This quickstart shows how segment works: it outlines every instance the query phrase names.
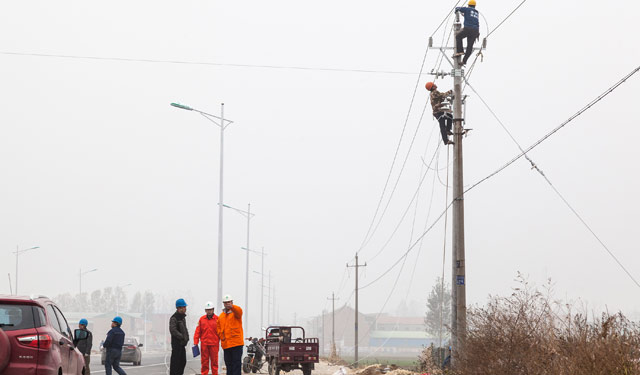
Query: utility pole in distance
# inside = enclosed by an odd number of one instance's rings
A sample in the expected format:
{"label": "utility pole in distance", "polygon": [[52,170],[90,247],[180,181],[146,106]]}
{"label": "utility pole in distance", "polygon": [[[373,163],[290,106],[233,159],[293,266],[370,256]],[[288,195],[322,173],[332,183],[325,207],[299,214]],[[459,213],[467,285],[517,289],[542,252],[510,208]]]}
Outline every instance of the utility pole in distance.
{"label": "utility pole in distance", "polygon": [[340,299],[339,298],[335,298],[334,292],[332,292],[332,297],[327,299],[332,301],[332,331],[331,352],[330,356],[334,358],[337,354],[336,352],[335,341],[335,301]]}
{"label": "utility pole in distance", "polygon": [[355,318],[354,331],[355,335],[354,340],[354,363],[357,367],[358,357],[358,270],[359,267],[366,267],[366,261],[364,265],[359,265],[358,260],[358,255],[356,252],[355,259],[355,265],[351,266],[347,263],[347,267],[351,267],[355,268]]}

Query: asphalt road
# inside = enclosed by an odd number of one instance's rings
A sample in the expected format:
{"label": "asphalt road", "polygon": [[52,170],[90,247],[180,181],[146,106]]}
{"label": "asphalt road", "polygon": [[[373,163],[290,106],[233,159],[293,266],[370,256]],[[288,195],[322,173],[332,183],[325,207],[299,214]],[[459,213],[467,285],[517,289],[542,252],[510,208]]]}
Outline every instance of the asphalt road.
{"label": "asphalt road", "polygon": [[[165,375],[169,373],[168,369],[170,357],[170,353],[143,353],[141,366],[133,366],[129,363],[121,363],[121,366],[128,375]],[[196,374],[200,374],[200,359],[189,358],[190,354],[188,353],[187,363],[184,374],[187,375]],[[100,355],[91,355],[91,374],[105,374],[105,367],[100,364]],[[112,375],[117,375],[114,371]]]}

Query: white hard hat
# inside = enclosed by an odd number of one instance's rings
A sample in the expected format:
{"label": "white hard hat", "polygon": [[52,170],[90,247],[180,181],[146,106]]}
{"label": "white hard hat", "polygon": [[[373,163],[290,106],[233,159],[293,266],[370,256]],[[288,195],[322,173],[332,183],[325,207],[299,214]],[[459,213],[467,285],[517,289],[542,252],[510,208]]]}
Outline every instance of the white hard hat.
{"label": "white hard hat", "polygon": [[216,306],[212,303],[214,302],[208,301],[205,305],[205,309],[214,309],[215,307]]}
{"label": "white hard hat", "polygon": [[222,302],[228,302],[233,301],[233,299],[231,295],[227,294],[228,295],[224,295]]}

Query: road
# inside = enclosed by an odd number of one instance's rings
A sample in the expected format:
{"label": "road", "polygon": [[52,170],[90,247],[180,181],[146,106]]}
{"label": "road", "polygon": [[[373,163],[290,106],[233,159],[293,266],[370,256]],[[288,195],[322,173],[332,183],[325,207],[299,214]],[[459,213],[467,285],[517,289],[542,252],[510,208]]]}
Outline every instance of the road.
{"label": "road", "polygon": [[[165,375],[169,373],[168,369],[170,353],[143,353],[142,362],[142,366],[133,366],[129,363],[121,364],[121,367],[126,371],[128,375]],[[339,366],[330,366],[325,362],[321,362],[320,364],[316,364],[316,368],[311,375],[332,375],[335,371],[339,369]],[[189,359],[190,355],[188,352],[188,360],[184,375],[200,374],[200,358]],[[100,363],[100,355],[92,355],[91,360],[91,374],[105,374],[105,368]],[[295,370],[288,373],[280,373],[288,375],[302,375],[301,370]],[[261,375],[267,375],[265,364]],[[114,371],[112,375],[117,375]]]}
{"label": "road", "polygon": [[[169,373],[168,369],[170,357],[170,352],[166,353],[143,353],[141,366],[133,366],[129,363],[121,363],[121,366],[128,375],[164,375]],[[187,375],[196,374],[200,374],[200,358],[188,359],[184,374]],[[91,374],[105,374],[105,367],[100,362],[100,355],[91,355]],[[114,371],[113,375],[117,375]]]}

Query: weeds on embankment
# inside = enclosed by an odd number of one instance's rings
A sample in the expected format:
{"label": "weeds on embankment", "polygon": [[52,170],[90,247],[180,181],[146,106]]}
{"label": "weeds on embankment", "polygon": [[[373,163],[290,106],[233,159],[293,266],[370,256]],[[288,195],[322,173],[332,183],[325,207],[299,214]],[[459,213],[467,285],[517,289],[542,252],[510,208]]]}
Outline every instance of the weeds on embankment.
{"label": "weeds on embankment", "polygon": [[[490,296],[486,306],[470,308],[467,315],[468,325],[467,335],[454,368],[450,373],[461,375],[631,375],[640,374],[640,326],[628,319],[620,312],[614,314],[604,313],[597,317],[588,318],[588,313],[583,312],[573,313],[574,308],[569,304],[553,300],[550,284],[542,292],[530,286],[522,276],[518,274],[519,287],[508,297]],[[422,360],[425,370],[434,366],[429,363],[429,355],[424,355]]]}

